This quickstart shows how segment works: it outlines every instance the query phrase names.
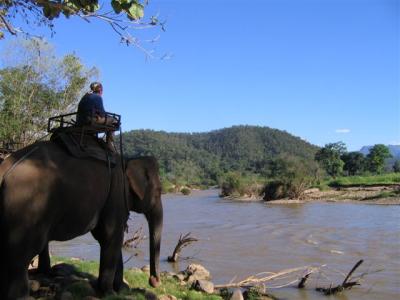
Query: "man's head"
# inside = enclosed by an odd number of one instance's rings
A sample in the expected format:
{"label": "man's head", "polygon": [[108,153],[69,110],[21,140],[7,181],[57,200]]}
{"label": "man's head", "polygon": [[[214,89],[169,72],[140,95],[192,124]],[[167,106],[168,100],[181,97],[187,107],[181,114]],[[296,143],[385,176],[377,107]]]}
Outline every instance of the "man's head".
{"label": "man's head", "polygon": [[103,91],[103,88],[101,83],[99,82],[94,82],[90,84],[90,88],[93,93],[96,93],[101,95]]}

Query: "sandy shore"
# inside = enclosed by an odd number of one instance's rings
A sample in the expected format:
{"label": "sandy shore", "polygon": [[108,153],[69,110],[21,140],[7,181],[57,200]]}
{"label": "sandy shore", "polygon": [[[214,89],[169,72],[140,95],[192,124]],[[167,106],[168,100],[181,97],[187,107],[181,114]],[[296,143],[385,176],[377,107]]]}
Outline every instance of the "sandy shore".
{"label": "sandy shore", "polygon": [[[273,204],[290,204],[316,202],[331,202],[354,203],[372,204],[393,205],[400,205],[400,185],[395,185],[391,186],[358,187],[340,188],[333,188],[325,191],[321,191],[317,188],[313,188],[305,191],[303,199],[287,199],[287,198],[275,200],[267,202]],[[253,197],[225,197],[225,199],[243,201],[263,201],[263,198],[251,196]],[[393,195],[397,192],[396,196]]]}

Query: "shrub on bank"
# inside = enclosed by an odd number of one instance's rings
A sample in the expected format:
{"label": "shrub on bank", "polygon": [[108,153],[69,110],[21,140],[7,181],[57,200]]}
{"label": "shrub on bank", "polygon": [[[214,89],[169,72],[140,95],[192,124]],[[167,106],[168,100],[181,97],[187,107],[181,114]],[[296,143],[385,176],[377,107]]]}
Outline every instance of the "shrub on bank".
{"label": "shrub on bank", "polygon": [[228,172],[223,178],[221,184],[221,195],[219,196],[225,197],[229,196],[236,197],[259,197],[263,190],[263,184],[260,183],[260,179],[255,176],[247,175],[243,175],[238,172]]}
{"label": "shrub on bank", "polygon": [[266,184],[263,191],[264,195],[264,200],[269,201],[284,198],[295,199],[299,199],[303,198],[305,190],[307,190],[311,186],[313,182],[318,181],[320,176],[320,170],[317,165],[308,164],[305,161],[292,156],[280,157],[273,162],[273,167],[271,173],[271,175],[274,179]]}
{"label": "shrub on bank", "polygon": [[161,181],[162,188],[162,192],[163,194],[168,193],[170,193],[174,191],[174,186],[171,182],[166,179],[162,178]]}
{"label": "shrub on bank", "polygon": [[190,195],[191,194],[191,190],[188,188],[185,187],[181,189],[181,193],[184,195]]}

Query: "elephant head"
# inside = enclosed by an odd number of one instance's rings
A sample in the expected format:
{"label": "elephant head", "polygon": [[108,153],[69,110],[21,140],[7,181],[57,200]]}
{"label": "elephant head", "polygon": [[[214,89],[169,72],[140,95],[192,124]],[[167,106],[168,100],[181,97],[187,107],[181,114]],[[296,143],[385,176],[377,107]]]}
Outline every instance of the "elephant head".
{"label": "elephant head", "polygon": [[126,175],[129,188],[127,191],[129,202],[129,208],[135,212],[144,214],[147,220],[149,228],[150,256],[150,277],[149,282],[153,287],[158,286],[160,282],[159,273],[159,263],[161,239],[163,220],[163,211],[161,199],[161,185],[158,170],[158,165],[156,159],[152,157],[143,157],[136,159],[127,160],[126,171]]}

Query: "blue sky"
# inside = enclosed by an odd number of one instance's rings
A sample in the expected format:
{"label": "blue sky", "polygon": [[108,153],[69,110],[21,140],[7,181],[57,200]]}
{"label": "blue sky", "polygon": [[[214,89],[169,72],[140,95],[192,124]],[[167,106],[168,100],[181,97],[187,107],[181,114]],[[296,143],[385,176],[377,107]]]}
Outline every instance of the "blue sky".
{"label": "blue sky", "polygon": [[[173,53],[172,59],[147,61],[139,50],[120,44],[118,38],[108,26],[101,22],[87,23],[79,19],[56,20],[56,36],[50,40],[60,54],[75,52],[87,65],[99,67],[105,89],[104,100],[106,109],[123,115],[123,131],[141,128],[182,132],[207,131],[242,124],[266,126],[287,131],[317,145],[343,140],[350,150],[359,150],[362,146],[379,143],[400,145],[400,6],[397,0],[174,0],[151,0],[146,15],[159,12],[162,19],[167,18],[166,30],[154,46],[158,54]],[[139,33],[146,38],[155,37],[159,33],[149,29]]]}

